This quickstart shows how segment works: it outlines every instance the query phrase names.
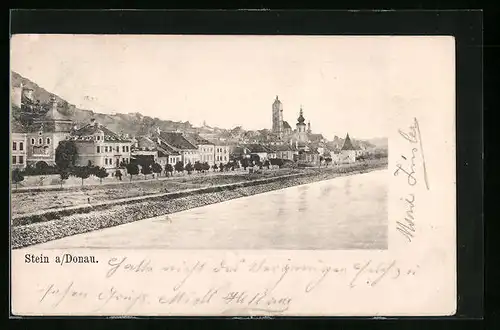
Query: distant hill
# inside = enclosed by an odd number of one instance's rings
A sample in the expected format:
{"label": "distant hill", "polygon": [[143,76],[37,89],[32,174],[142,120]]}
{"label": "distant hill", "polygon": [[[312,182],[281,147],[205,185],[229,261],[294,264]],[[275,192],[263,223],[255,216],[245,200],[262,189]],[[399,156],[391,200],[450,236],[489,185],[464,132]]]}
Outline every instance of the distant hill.
{"label": "distant hill", "polygon": [[380,149],[388,149],[388,138],[386,137],[378,137],[380,138],[376,138],[368,139],[367,141],[375,146]]}
{"label": "distant hill", "polygon": [[[89,122],[91,118],[95,118],[100,123],[106,126],[113,131],[118,133],[122,132],[134,136],[146,134],[158,127],[163,130],[173,130],[177,129],[187,131],[193,130],[192,124],[188,122],[178,122],[145,116],[139,113],[135,113],[123,114],[119,113],[110,115],[91,111],[86,109],[75,108],[72,115],[73,122],[78,125],[82,125]],[[63,103],[67,106],[71,106],[67,101],[55,94],[49,92],[35,83],[15,72],[12,72],[12,86],[18,86],[22,83],[26,87],[33,89],[33,96],[35,100],[39,100],[43,104],[49,102],[53,95],[59,103]],[[14,107],[12,111],[17,113],[21,110]],[[14,113],[13,120],[18,120],[18,117]]]}

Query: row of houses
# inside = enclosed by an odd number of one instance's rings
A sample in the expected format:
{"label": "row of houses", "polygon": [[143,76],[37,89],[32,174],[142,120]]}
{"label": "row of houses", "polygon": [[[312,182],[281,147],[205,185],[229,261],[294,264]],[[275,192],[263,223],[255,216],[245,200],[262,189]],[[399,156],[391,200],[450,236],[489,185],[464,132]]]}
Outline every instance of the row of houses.
{"label": "row of houses", "polygon": [[295,141],[290,141],[290,143],[274,144],[247,144],[236,147],[231,154],[231,158],[249,158],[257,156],[261,161],[276,158],[302,163],[306,163],[316,165],[320,163],[322,159],[331,158],[333,163],[351,163],[355,162],[357,157],[363,154],[365,151],[353,145],[348,133],[342,147],[337,150],[330,150],[322,143],[307,143]]}
{"label": "row of houses", "polygon": [[149,136],[142,136],[132,140],[132,155],[134,158],[147,157],[163,166],[167,164],[175,165],[179,160],[185,164],[189,163],[193,164],[197,162],[203,163],[207,163],[211,166],[221,163],[227,163],[229,160],[230,150],[230,146],[224,142],[218,141],[210,141],[195,133],[167,132],[158,130]]}
{"label": "row of houses", "polygon": [[353,146],[348,135],[341,150],[337,151],[330,151],[326,148],[322,137],[315,142],[310,139],[306,142],[295,140],[281,143],[253,144],[231,143],[215,139],[209,140],[196,133],[172,132],[166,132],[159,129],[148,135],[135,138],[113,132],[103,125],[94,120],[79,128],[74,126],[71,118],[60,109],[54,97],[51,101],[51,107],[43,117],[36,120],[27,130],[15,121],[11,127],[11,163],[13,168],[25,168],[30,165],[44,164],[51,165],[55,164],[56,149],[60,142],[69,140],[74,142],[78,153],[77,165],[82,166],[90,164],[104,168],[110,171],[130,162],[135,159],[148,158],[164,166],[168,164],[174,165],[180,161],[185,164],[198,162],[207,163],[211,166],[215,164],[226,163],[231,160],[258,156],[261,161],[277,158],[299,162],[318,164],[321,157],[331,157],[334,162],[354,162],[361,151]]}

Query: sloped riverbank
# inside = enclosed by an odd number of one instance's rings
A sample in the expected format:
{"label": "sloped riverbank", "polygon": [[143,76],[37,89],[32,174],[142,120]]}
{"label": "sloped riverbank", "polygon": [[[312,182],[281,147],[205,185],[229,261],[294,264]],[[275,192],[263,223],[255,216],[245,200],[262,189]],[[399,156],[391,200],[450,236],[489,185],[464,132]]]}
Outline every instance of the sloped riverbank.
{"label": "sloped riverbank", "polygon": [[385,168],[387,168],[387,160],[380,160],[375,162],[353,164],[349,167],[308,170],[301,173],[272,178],[188,190],[178,192],[161,194],[106,204],[96,207],[85,206],[74,211],[67,211],[58,213],[26,216],[13,219],[11,231],[12,247],[18,248],[41,243],[69,236],[140,220],[152,217],[164,215],[202,206],[221,202],[233,199],[318,181],[331,179],[340,176],[357,174]]}

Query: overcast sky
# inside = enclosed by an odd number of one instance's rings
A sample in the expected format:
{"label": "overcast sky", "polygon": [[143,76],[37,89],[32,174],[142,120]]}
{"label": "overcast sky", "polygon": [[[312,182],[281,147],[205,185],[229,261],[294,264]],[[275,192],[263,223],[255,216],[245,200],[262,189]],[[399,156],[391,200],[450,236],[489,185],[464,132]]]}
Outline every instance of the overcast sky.
{"label": "overcast sky", "polygon": [[[329,37],[265,36],[126,36],[16,35],[11,40],[11,69],[79,107],[105,113],[119,112],[123,113],[136,112],[153,117],[178,121],[189,121],[195,125],[201,125],[204,120],[210,125],[226,128],[242,126],[246,129],[271,128],[271,111],[273,101],[278,94],[284,105],[284,118],[294,128],[302,104],[306,121],[310,120],[313,131],[332,139],[335,134],[343,138],[348,131],[351,136],[365,138],[386,136],[387,120],[384,111],[391,96],[388,75],[395,48],[391,37]],[[406,65],[410,65],[415,59],[409,58]]]}

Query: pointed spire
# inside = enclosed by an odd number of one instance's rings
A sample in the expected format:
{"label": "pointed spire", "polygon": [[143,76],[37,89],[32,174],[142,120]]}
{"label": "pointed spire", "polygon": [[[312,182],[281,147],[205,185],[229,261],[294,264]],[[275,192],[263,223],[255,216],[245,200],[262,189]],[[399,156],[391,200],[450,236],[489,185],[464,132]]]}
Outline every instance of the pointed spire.
{"label": "pointed spire", "polygon": [[302,104],[300,107],[300,111],[298,119],[297,119],[299,124],[304,124],[305,118],[304,120],[303,113]]}
{"label": "pointed spire", "polygon": [[355,149],[352,143],[348,133],[347,133],[343,146],[341,150],[355,150]]}

